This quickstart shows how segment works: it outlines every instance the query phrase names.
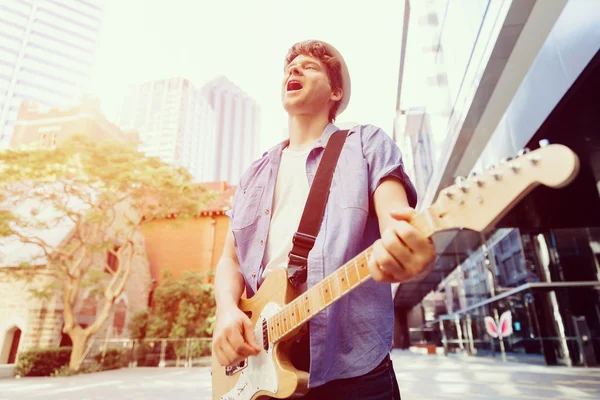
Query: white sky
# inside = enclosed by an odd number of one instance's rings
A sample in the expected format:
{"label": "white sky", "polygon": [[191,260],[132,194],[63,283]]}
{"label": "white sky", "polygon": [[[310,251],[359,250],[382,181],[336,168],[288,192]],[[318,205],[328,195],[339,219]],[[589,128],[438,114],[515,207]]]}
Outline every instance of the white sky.
{"label": "white sky", "polygon": [[337,119],[340,123],[348,121],[378,125],[391,135],[396,104],[403,4],[402,0],[341,1],[337,0],[306,0],[293,2],[286,0],[167,0],[105,0],[105,13],[96,58],[91,90],[92,94],[99,96],[105,113],[112,119],[116,117],[128,84],[178,76],[188,78],[198,87],[219,75],[225,75],[256,100],[261,108],[261,151],[283,139],[286,131],[287,117],[280,103],[280,88],[284,56],[291,45],[299,40],[316,39],[328,41],[340,50],[348,65],[352,79],[352,96],[348,109]]}

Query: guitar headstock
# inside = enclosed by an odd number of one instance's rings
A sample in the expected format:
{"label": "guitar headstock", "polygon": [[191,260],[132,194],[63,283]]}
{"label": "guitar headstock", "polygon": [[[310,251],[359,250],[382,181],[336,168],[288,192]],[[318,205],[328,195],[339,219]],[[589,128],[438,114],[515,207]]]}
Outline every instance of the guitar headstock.
{"label": "guitar headstock", "polygon": [[455,185],[443,189],[432,207],[436,210],[439,225],[445,229],[458,228],[467,228],[478,231],[482,231],[499,220],[503,216],[523,197],[538,184],[556,188],[566,186],[574,179],[579,170],[579,160],[576,154],[566,146],[558,144],[549,145],[543,141],[540,148],[534,151],[530,151],[526,149],[520,151],[518,157],[505,160],[498,166],[493,166],[483,173],[479,174],[472,174],[467,178],[456,178]]}

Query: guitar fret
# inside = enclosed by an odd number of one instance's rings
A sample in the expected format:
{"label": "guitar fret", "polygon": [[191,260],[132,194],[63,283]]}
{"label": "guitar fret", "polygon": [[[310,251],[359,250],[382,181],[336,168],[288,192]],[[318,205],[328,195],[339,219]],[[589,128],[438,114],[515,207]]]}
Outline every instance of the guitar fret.
{"label": "guitar fret", "polygon": [[302,296],[300,302],[302,304],[303,314],[303,318],[301,319],[305,320],[308,319],[308,316],[304,302],[302,300]]}
{"label": "guitar fret", "polygon": [[325,295],[323,290],[324,288],[322,283],[320,283],[317,285],[319,288],[319,290],[318,290],[321,295],[322,300],[323,298],[323,303],[321,304],[319,304],[319,306],[318,310],[320,311],[325,308],[326,304]]}
{"label": "guitar fret", "polygon": [[304,297],[304,304],[307,314],[307,318],[311,316],[312,316],[311,307],[311,303],[310,301],[311,297],[309,294],[305,294]]}
{"label": "guitar fret", "polygon": [[332,279],[336,282],[336,288],[337,292],[335,293],[334,294],[332,290],[332,297],[336,300],[342,297],[343,293],[340,282],[340,278],[339,273],[340,269],[339,269],[335,271],[336,272],[332,275]]}
{"label": "guitar fret", "polygon": [[360,256],[360,263],[358,267],[357,266],[358,270],[357,272],[359,277],[359,282],[360,282],[366,277],[369,275],[368,270],[366,267],[368,258],[364,257],[365,256]]}
{"label": "guitar fret", "polygon": [[282,325],[283,321],[282,320],[281,315],[279,312],[277,315],[277,325],[278,335],[279,337],[283,336],[283,329]]}
{"label": "guitar fret", "polygon": [[[354,266],[354,268],[349,268],[348,274],[349,276],[348,280],[350,288],[354,288],[357,285],[359,281],[358,270],[355,258],[353,261],[352,259],[352,266]],[[356,277],[353,276],[353,271],[356,275]]]}
{"label": "guitar fret", "polygon": [[292,326],[294,326],[295,327],[298,323],[298,313],[296,301],[295,300],[291,302],[292,312],[291,318],[292,320]]}
{"label": "guitar fret", "polygon": [[350,290],[351,286],[348,274],[348,264],[346,264],[343,268],[346,278],[346,282],[348,287],[348,291]]}
{"label": "guitar fret", "polygon": [[324,294],[325,302],[325,307],[330,306],[328,305],[332,304],[332,297],[331,288],[330,279],[329,277],[324,280],[327,284],[327,287],[324,288],[325,292]]}
{"label": "guitar fret", "polygon": [[270,337],[271,342],[274,342],[276,340],[276,336],[274,327],[274,325],[275,327],[273,318],[269,318],[268,323],[269,327],[269,331]]}

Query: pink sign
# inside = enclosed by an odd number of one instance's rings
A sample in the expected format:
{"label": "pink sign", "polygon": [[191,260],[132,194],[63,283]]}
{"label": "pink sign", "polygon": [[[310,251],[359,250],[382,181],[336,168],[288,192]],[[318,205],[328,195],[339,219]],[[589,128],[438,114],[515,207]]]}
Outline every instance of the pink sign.
{"label": "pink sign", "polygon": [[494,338],[502,337],[502,338],[510,336],[513,332],[512,323],[512,316],[510,311],[505,311],[500,318],[499,324],[497,325],[493,317],[488,316],[484,318],[486,330],[488,334]]}

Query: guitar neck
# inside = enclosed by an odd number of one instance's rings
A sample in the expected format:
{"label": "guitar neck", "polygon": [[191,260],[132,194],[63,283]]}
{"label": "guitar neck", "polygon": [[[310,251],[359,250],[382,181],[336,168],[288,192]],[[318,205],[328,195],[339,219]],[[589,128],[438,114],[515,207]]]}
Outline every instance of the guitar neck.
{"label": "guitar neck", "polygon": [[[276,314],[268,319],[269,337],[271,342],[275,343],[284,338],[300,326],[356,288],[371,277],[368,267],[368,260],[373,250],[370,246],[336,271],[292,301]],[[436,231],[428,220],[429,209],[415,215],[409,222],[428,237]]]}
{"label": "guitar neck", "polygon": [[[502,217],[518,200],[524,196],[538,184],[543,184],[550,187],[563,187],[574,179],[579,169],[579,160],[576,154],[564,145],[544,145],[539,149],[531,152],[525,149],[515,158],[480,174],[476,174],[467,179],[457,178],[456,184],[441,191],[437,201],[424,210],[414,215],[409,223],[428,237],[439,231],[454,228],[465,228],[482,232]],[[274,343],[284,338],[318,313],[353,290],[369,278],[368,259],[373,249],[369,247],[325,279],[291,302],[268,320],[269,338]]]}

